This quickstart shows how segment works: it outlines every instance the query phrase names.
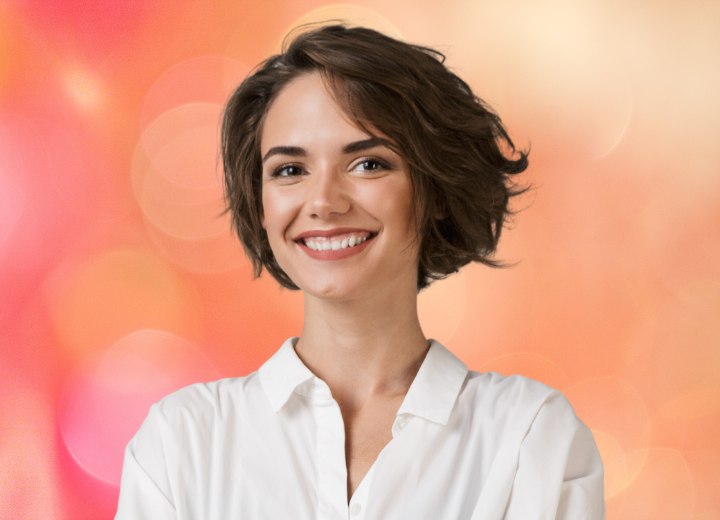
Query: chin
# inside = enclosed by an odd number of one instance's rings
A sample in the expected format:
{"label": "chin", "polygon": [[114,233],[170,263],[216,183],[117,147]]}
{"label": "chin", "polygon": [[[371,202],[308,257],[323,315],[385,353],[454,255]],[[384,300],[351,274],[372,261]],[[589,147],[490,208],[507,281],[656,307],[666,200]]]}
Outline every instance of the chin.
{"label": "chin", "polygon": [[307,296],[322,300],[337,301],[346,301],[360,296],[360,289],[354,281],[344,280],[322,279],[320,276],[311,280],[306,280],[300,279],[295,282],[302,292]]}
{"label": "chin", "polygon": [[303,293],[316,299],[341,302],[346,301],[358,296],[358,292],[347,287],[335,285],[325,285],[321,286],[315,285],[314,286],[305,288],[301,287]]}

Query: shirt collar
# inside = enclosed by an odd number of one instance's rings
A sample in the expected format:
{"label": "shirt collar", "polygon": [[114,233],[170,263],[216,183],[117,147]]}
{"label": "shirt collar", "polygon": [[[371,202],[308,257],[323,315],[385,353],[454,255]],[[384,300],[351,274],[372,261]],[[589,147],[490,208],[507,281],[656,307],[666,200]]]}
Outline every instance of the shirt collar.
{"label": "shirt collar", "polygon": [[294,350],[294,344],[298,338],[292,337],[287,339],[276,353],[261,366],[258,372],[262,387],[269,400],[274,411],[279,411],[284,405],[298,386],[316,377],[302,362]]}
{"label": "shirt collar", "polygon": [[442,425],[446,425],[452,410],[468,373],[468,368],[463,362],[436,340],[430,340],[430,347],[422,364],[401,405],[397,415],[406,414],[418,416]]}
{"label": "shirt collar", "polygon": [[[431,340],[429,349],[424,360],[399,409],[397,415],[406,414],[418,416],[445,426],[468,372],[467,366],[458,358],[437,341]],[[328,387],[305,366],[295,352],[294,345],[297,338],[290,338],[285,341],[277,352],[259,368],[260,381],[274,411],[280,411],[295,390],[305,393],[300,387],[311,381],[326,388]]]}

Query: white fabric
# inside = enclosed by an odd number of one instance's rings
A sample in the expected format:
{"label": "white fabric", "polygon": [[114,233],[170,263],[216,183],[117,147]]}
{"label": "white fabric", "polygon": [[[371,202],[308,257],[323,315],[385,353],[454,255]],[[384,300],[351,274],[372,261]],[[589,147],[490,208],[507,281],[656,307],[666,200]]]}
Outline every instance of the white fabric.
{"label": "white fabric", "polygon": [[343,423],[340,410],[327,385],[312,374],[295,353],[292,337],[256,372],[248,376],[189,386],[155,403],[141,428],[126,448],[117,520],[213,519],[419,520],[522,520],[545,519],[592,520],[604,518],[602,465],[590,431],[578,420],[566,399],[557,391],[523,377],[470,372],[462,362],[440,344],[434,341],[398,412],[391,438],[348,503]]}

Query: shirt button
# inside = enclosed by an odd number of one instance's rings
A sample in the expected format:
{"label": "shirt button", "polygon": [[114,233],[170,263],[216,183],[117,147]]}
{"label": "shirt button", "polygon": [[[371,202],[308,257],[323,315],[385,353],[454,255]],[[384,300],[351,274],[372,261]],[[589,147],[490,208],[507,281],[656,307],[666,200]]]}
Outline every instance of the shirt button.
{"label": "shirt button", "polygon": [[404,417],[399,417],[397,421],[397,428],[400,430],[404,428],[407,424],[408,420],[407,418],[403,416]]}
{"label": "shirt button", "polygon": [[352,504],[349,511],[351,516],[355,516],[359,514],[361,510],[361,506],[359,503],[355,503],[353,504]]}

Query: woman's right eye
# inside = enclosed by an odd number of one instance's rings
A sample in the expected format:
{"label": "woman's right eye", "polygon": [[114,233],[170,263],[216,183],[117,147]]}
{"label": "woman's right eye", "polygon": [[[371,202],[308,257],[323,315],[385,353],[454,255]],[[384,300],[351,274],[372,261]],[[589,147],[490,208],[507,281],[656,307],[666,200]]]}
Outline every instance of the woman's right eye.
{"label": "woman's right eye", "polygon": [[285,165],[277,168],[272,172],[272,177],[291,177],[298,176],[302,174],[302,170],[299,166],[293,165]]}

